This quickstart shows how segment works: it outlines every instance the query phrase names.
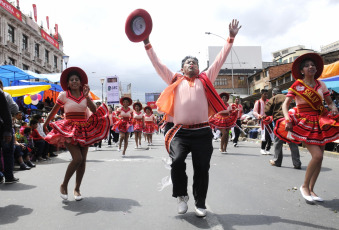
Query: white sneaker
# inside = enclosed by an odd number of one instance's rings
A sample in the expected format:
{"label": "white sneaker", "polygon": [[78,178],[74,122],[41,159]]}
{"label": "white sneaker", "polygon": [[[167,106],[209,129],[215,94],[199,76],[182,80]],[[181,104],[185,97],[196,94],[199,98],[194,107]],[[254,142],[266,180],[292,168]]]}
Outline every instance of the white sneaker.
{"label": "white sneaker", "polygon": [[134,149],[138,149],[138,146],[135,146]]}
{"label": "white sneaker", "polygon": [[208,214],[207,213],[206,209],[199,208],[195,207],[195,212],[196,216],[200,217],[204,217]]}
{"label": "white sneaker", "polygon": [[266,155],[267,154],[265,150],[263,149],[261,149],[260,152],[262,155]]}
{"label": "white sneaker", "polygon": [[95,148],[95,151],[99,150],[98,149],[97,145]]}
{"label": "white sneaker", "polygon": [[271,153],[270,152],[266,150],[265,153],[266,151],[266,155],[271,155]]}
{"label": "white sneaker", "polygon": [[236,147],[237,147],[237,143],[234,143],[233,146]]}
{"label": "white sneaker", "polygon": [[120,150],[122,149],[118,148],[118,152],[122,151]]}
{"label": "white sneaker", "polygon": [[178,213],[179,214],[185,214],[187,212],[188,208],[187,201],[188,203],[189,197],[187,196],[179,196],[178,198],[177,196],[178,207],[177,205]]}

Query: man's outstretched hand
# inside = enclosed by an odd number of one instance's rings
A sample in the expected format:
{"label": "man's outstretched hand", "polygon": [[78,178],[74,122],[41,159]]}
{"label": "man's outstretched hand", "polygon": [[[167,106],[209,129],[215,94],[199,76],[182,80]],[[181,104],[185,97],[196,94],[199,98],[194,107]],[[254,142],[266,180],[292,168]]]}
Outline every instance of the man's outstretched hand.
{"label": "man's outstretched hand", "polygon": [[240,26],[239,28],[239,21],[237,19],[233,19],[231,23],[229,25],[229,33],[230,37],[235,37],[240,29],[242,27]]}

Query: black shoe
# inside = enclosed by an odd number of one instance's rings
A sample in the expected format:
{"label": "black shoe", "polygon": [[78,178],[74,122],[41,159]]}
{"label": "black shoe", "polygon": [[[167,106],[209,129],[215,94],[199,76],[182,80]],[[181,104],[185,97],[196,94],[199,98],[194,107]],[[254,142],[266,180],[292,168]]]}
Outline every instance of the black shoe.
{"label": "black shoe", "polygon": [[57,157],[58,155],[54,153],[51,153],[50,152],[49,157]]}
{"label": "black shoe", "polygon": [[300,170],[301,169],[301,165],[297,166],[294,166],[294,169],[299,169]]}
{"label": "black shoe", "polygon": [[23,163],[21,164],[20,165],[20,169],[23,170],[30,170],[31,168],[24,163]]}
{"label": "black shoe", "polygon": [[19,182],[19,178],[16,178],[14,177],[10,179],[6,179],[6,183],[5,181],[6,184],[10,184]]}
{"label": "black shoe", "polygon": [[27,166],[32,167],[30,168],[36,167],[36,165],[30,161],[26,161],[28,162],[25,162]]}

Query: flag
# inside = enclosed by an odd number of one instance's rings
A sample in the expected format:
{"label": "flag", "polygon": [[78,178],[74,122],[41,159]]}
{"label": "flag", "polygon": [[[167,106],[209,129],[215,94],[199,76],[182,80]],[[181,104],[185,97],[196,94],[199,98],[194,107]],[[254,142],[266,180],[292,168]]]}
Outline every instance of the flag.
{"label": "flag", "polygon": [[19,0],[17,0],[17,7],[20,8],[19,5]]}
{"label": "flag", "polygon": [[54,37],[57,41],[58,39],[58,24],[55,24],[55,33]]}
{"label": "flag", "polygon": [[46,16],[47,28],[49,31],[49,16]]}
{"label": "flag", "polygon": [[36,4],[33,4],[34,18],[37,23],[37,9]]}

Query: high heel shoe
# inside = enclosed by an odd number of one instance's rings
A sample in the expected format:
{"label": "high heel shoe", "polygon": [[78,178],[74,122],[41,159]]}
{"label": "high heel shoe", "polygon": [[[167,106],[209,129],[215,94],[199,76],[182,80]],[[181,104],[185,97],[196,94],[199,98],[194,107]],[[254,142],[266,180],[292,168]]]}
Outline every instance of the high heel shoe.
{"label": "high heel shoe", "polygon": [[324,202],[324,200],[320,197],[311,195],[312,199],[315,201],[320,202]]}
{"label": "high heel shoe", "polygon": [[300,186],[300,190],[301,194],[305,200],[306,202],[306,203],[310,204],[314,204],[314,198],[313,200],[312,196],[309,195],[309,196],[305,194],[304,194],[302,186]]}
{"label": "high heel shoe", "polygon": [[[80,195],[79,196],[75,195],[75,193],[74,193],[74,198],[76,201],[81,201],[84,198]],[[75,191],[74,191],[75,192]]]}

